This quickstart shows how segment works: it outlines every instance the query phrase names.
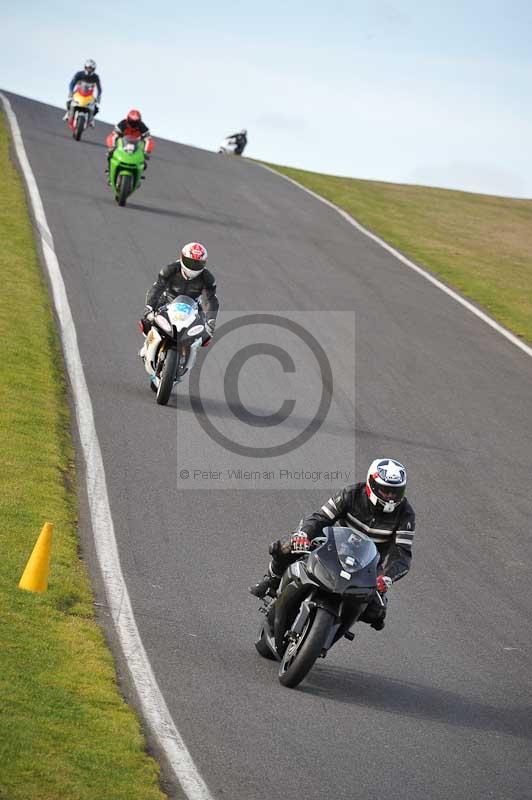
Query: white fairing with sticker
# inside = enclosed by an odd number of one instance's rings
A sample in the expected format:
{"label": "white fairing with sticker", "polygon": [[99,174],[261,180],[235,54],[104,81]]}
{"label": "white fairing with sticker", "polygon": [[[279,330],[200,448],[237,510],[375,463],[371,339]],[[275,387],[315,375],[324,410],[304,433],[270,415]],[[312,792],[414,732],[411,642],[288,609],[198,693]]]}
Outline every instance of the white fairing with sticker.
{"label": "white fairing with sticker", "polygon": [[146,372],[151,376],[155,371],[155,364],[157,351],[162,338],[160,334],[155,327],[152,327],[148,333],[145,340],[145,352],[144,361]]}

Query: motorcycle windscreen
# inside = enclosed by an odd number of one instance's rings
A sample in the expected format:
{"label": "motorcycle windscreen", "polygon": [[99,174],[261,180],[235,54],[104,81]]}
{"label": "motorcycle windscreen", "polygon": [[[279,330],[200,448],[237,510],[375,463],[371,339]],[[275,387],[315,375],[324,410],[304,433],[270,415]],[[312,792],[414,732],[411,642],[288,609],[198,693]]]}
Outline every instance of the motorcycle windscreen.
{"label": "motorcycle windscreen", "polygon": [[79,82],[75,87],[74,92],[79,94],[86,98],[91,97],[94,93],[94,84],[90,84],[85,82]]}
{"label": "motorcycle windscreen", "polygon": [[376,548],[374,543],[369,537],[362,533],[356,532],[349,528],[343,528],[335,527],[333,530],[338,558],[344,570],[351,573],[359,570],[371,563],[377,554]]}
{"label": "motorcycle windscreen", "polygon": [[375,569],[379,556],[375,545],[369,537],[354,532],[349,528],[339,528],[328,527],[323,530],[323,535],[328,538],[309,555],[307,562],[307,571],[332,592],[342,594],[350,587],[368,587],[373,585],[376,578]]}
{"label": "motorcycle windscreen", "polygon": [[122,138],[122,148],[125,152],[130,154],[134,153],[137,149],[139,141],[140,140],[130,136],[126,136]]}
{"label": "motorcycle windscreen", "polygon": [[194,299],[187,296],[181,295],[167,305],[167,314],[172,324],[179,331],[189,327],[196,318],[198,313],[198,306]]}

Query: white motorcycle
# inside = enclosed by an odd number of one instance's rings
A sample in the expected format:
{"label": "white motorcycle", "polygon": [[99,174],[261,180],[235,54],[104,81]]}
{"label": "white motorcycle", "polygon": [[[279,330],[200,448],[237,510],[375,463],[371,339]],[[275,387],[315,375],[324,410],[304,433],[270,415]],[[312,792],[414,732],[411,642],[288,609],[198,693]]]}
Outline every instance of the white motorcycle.
{"label": "white motorcycle", "polygon": [[232,137],[226,137],[220,146],[217,152],[221,154],[226,154],[235,155],[236,153],[237,145],[236,140]]}
{"label": "white motorcycle", "polygon": [[185,295],[180,295],[165,305],[158,308],[153,314],[152,326],[145,338],[144,345],[139,354],[143,359],[145,368],[151,380],[151,388],[156,394],[157,404],[166,405],[173,389],[193,367],[197,356],[197,350],[201,345],[206,331],[203,311],[195,300]]}

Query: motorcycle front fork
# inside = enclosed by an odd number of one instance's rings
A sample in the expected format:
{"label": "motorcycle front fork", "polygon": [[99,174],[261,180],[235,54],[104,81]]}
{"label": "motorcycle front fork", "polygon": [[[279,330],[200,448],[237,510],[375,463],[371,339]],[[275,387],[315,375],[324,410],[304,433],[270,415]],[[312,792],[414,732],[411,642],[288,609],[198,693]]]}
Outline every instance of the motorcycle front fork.
{"label": "motorcycle front fork", "polygon": [[176,375],[177,379],[182,378],[189,368],[189,357],[190,353],[188,348],[183,344],[180,349],[178,356],[178,360],[177,364]]}
{"label": "motorcycle front fork", "polygon": [[[182,344],[178,351],[178,358],[176,366],[176,373],[175,378],[176,382],[180,381],[181,379],[191,367],[190,358],[190,349],[186,345]],[[165,348],[163,352],[158,357],[157,372],[157,376],[160,377],[166,359],[167,349]]]}

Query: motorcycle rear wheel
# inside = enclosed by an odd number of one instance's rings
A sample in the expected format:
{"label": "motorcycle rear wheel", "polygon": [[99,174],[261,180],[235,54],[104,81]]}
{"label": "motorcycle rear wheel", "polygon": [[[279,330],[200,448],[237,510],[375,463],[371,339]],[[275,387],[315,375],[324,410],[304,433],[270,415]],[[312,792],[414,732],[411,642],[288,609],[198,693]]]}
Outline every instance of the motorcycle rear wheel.
{"label": "motorcycle rear wheel", "polygon": [[76,119],[76,123],[73,135],[76,141],[80,141],[82,134],[84,130],[84,122],[85,122],[83,114],[78,114]]}
{"label": "motorcycle rear wheel", "polygon": [[120,187],[117,198],[118,206],[124,207],[128,198],[132,191],[133,183],[133,178],[130,174],[126,174],[121,176]]}
{"label": "motorcycle rear wheel", "polygon": [[158,405],[166,405],[170,397],[176,375],[177,355],[177,351],[174,349],[167,349],[164,363],[160,377],[156,400]]}
{"label": "motorcycle rear wheel", "polygon": [[279,669],[279,680],[282,685],[292,688],[297,686],[306,676],[321,653],[334,619],[330,612],[322,608],[318,608],[314,615],[310,616],[306,627],[297,641],[289,643],[284,653]]}

